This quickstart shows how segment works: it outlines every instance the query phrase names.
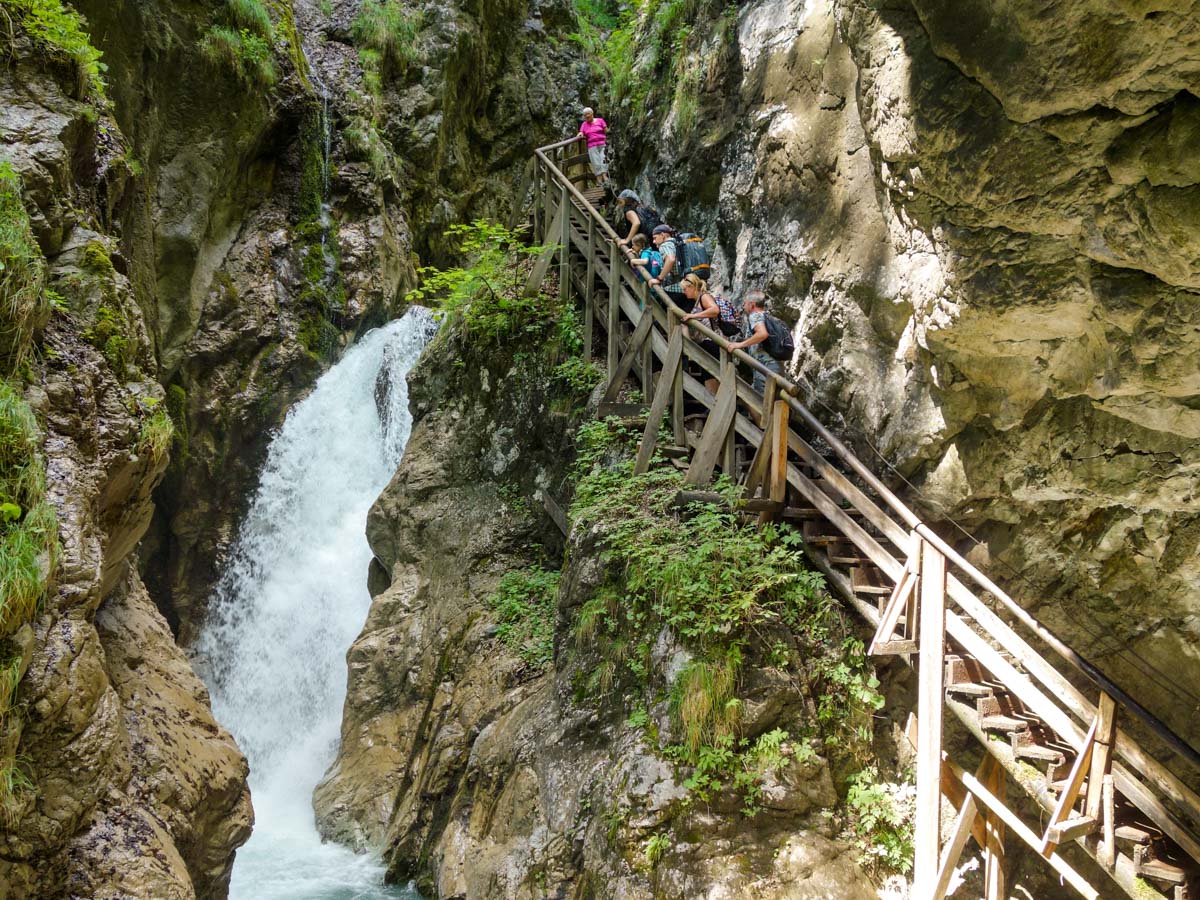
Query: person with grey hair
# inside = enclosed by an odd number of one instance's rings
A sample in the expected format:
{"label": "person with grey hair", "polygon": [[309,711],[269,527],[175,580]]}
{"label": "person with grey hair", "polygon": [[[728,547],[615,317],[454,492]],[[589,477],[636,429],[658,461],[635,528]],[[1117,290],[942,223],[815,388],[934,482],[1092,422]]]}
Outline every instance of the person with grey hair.
{"label": "person with grey hair", "polygon": [[[751,290],[743,298],[744,323],[743,328],[744,339],[730,344],[733,349],[746,349],[755,360],[771,371],[781,375],[785,375],[780,361],[771,356],[766,350],[766,343],[769,337],[766,308],[768,302],[763,290]],[[761,394],[765,392],[766,376],[756,368],[753,377],[753,388]]]}
{"label": "person with grey hair", "polygon": [[586,140],[587,151],[591,167],[601,186],[607,187],[609,182],[606,155],[606,148],[607,124],[603,118],[596,116],[592,108],[588,107],[583,109],[583,121],[578,134]]}

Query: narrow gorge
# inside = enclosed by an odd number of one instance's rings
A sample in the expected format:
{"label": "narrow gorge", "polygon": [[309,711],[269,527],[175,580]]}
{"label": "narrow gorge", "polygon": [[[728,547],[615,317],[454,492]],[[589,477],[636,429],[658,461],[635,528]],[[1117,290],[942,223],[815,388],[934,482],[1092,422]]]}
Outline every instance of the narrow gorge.
{"label": "narrow gorge", "polygon": [[[1129,897],[1187,900],[1200,886],[1200,264],[1200,1],[1179,0],[0,0],[0,898],[732,898]],[[680,317],[624,260],[622,189],[706,246],[710,289],[737,302],[761,289],[796,342],[780,380],[753,385],[754,363]],[[585,106],[606,120],[611,190],[599,184],[577,135]],[[935,582],[944,564],[946,619],[933,640],[920,636]]]}

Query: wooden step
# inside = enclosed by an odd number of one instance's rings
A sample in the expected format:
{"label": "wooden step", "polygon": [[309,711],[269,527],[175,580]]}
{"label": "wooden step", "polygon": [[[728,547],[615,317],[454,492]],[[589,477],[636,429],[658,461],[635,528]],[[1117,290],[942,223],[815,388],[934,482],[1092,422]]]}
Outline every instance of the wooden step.
{"label": "wooden step", "polygon": [[1010,716],[999,714],[980,717],[980,726],[984,731],[1020,732],[1028,727],[1028,721]]}
{"label": "wooden step", "polygon": [[1141,827],[1130,824],[1124,824],[1115,826],[1114,833],[1116,838],[1122,840],[1138,845],[1149,845],[1155,837],[1155,835]]}
{"label": "wooden step", "polygon": [[988,685],[969,682],[959,682],[947,684],[945,690],[949,694],[971,697],[991,697],[994,693],[994,689]]}
{"label": "wooden step", "polygon": [[1134,866],[1136,874],[1142,877],[1177,885],[1185,884],[1189,876],[1187,870],[1170,862],[1154,857],[1152,847],[1146,846],[1135,846],[1134,851]]}
{"label": "wooden step", "polygon": [[1064,753],[1038,741],[1031,730],[1023,730],[1013,733],[1011,740],[1014,757],[1021,759],[1038,760],[1052,763],[1060,767],[1065,761]]}
{"label": "wooden step", "polygon": [[874,567],[860,567],[850,568],[850,578],[852,590],[857,594],[874,595],[890,595],[893,589],[893,585],[880,570]]}
{"label": "wooden step", "polygon": [[830,527],[814,521],[805,521],[802,527],[802,533],[805,543],[810,546],[818,547],[834,545],[846,542],[845,536],[839,533],[827,533]]}

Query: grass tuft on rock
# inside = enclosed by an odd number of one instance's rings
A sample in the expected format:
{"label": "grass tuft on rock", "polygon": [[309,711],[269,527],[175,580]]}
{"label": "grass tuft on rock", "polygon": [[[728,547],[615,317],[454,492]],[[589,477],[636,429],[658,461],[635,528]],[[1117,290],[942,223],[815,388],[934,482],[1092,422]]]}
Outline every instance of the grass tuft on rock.
{"label": "grass tuft on rock", "polygon": [[265,88],[273,86],[278,80],[278,71],[274,61],[270,42],[262,36],[247,28],[236,29],[223,26],[213,26],[206,34],[200,46],[201,53],[208,62],[233,73],[243,84]]}
{"label": "grass tuft on rock", "polygon": [[36,324],[50,306],[45,287],[45,261],[33,235],[28,215],[23,204],[21,179],[8,162],[0,162],[0,358],[7,372],[19,367],[31,342]]}
{"label": "grass tuft on rock", "polygon": [[228,7],[235,26],[239,29],[246,29],[270,41],[274,39],[274,28],[268,10],[260,0],[227,0]]}
{"label": "grass tuft on rock", "polygon": [[[385,71],[402,74],[417,57],[416,40],[420,27],[420,17],[408,11],[396,0],[366,0],[352,24],[351,30],[355,43],[361,48],[377,53]],[[378,65],[371,65],[374,71],[379,72]]]}
{"label": "grass tuft on rock", "polygon": [[[4,14],[10,24],[19,24],[49,61],[68,64],[74,72],[76,84],[74,93],[77,98],[107,104],[106,89],[102,76],[106,70],[101,52],[93,46],[83,17],[70,6],[59,0],[0,0],[0,13]],[[0,42],[0,53],[5,45]]]}

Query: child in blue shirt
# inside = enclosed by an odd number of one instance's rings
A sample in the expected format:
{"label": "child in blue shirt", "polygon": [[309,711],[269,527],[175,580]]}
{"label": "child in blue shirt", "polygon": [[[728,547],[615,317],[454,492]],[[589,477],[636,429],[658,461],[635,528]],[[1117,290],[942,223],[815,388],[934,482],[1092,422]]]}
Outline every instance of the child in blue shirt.
{"label": "child in blue shirt", "polygon": [[657,278],[661,272],[663,261],[661,253],[656,249],[650,246],[649,241],[644,234],[636,234],[633,239],[631,246],[638,255],[637,259],[631,261],[632,265],[637,266],[642,277],[648,281],[652,278]]}

